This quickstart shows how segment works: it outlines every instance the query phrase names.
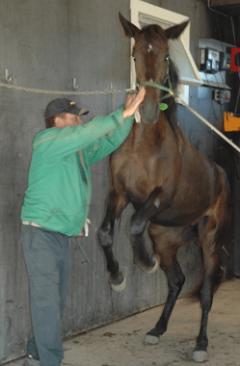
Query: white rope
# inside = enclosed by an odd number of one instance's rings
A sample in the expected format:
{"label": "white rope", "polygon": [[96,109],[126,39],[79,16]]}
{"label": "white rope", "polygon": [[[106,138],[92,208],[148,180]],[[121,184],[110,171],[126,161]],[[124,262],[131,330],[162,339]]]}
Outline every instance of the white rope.
{"label": "white rope", "polygon": [[240,152],[240,148],[229,139],[221,132],[216,128],[205,118],[195,110],[188,105],[183,99],[179,97],[179,95],[174,94],[172,90],[160,84],[152,82],[144,82],[144,85],[148,86],[162,90],[166,91],[171,95],[172,95],[183,105],[193,114],[201,121],[206,125],[213,131],[221,138],[235,149],[236,151]]}
{"label": "white rope", "polygon": [[184,100],[182,100],[178,95],[178,100],[193,114],[201,121],[206,125],[213,131],[221,138],[239,152],[240,152],[240,147],[238,146],[234,143],[221,132],[215,127],[206,119],[194,109],[187,105]]}
{"label": "white rope", "polygon": [[19,86],[13,84],[9,84],[1,82],[0,83],[0,87],[20,91],[31,93],[43,94],[54,95],[82,95],[86,96],[97,95],[110,95],[114,94],[123,93],[127,91],[125,90],[117,90],[111,89],[113,88],[103,90],[87,91],[80,91],[52,90],[40,89],[27,87]]}

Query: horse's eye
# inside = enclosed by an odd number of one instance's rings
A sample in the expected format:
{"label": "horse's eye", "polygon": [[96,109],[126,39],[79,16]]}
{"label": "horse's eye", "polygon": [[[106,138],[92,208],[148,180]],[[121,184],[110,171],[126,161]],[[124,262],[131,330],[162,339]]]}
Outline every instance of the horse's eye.
{"label": "horse's eye", "polygon": [[136,61],[136,57],[134,55],[133,57],[134,63]]}

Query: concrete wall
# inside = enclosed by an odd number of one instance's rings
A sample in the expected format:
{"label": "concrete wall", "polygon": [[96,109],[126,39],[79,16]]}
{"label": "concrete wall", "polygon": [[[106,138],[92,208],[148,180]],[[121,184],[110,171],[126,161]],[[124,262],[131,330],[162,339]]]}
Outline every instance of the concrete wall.
{"label": "concrete wall", "polygon": [[[116,15],[119,10],[127,17],[129,13],[129,0],[114,1],[110,0],[13,0],[9,1],[3,0],[0,4],[0,75],[2,80],[5,67],[12,73],[14,84],[51,90],[71,90],[72,84],[71,79],[75,76],[80,90],[103,90],[111,86],[115,89],[123,89],[129,86],[129,42],[124,36]],[[46,104],[54,95],[37,94],[4,89],[0,87],[0,195],[1,199],[0,216],[0,364],[23,354],[30,329],[27,281],[20,240],[20,227],[19,214],[26,183],[28,167],[31,155],[31,141],[34,133],[43,128],[42,114]],[[90,214],[92,225],[89,239],[72,240],[72,271],[69,296],[64,323],[64,335],[70,335],[127,315],[163,302],[166,295],[166,284],[162,271],[150,276],[143,273],[132,263],[132,253],[128,238],[128,223],[132,210],[128,209],[116,233],[115,251],[127,275],[128,286],[125,292],[120,294],[112,293],[108,285],[108,280],[102,253],[96,242],[96,232],[103,218],[104,206],[108,183],[107,163],[103,162],[94,168],[93,181],[93,197]],[[192,21],[191,40],[191,49],[195,56],[198,37],[208,37],[211,33],[206,10],[203,2],[186,0],[178,1],[171,0],[155,1],[151,0],[152,4],[159,5],[189,15]],[[181,123],[195,144],[208,153],[212,153],[212,144],[215,140],[209,132],[184,111],[180,110]],[[123,101],[123,92],[113,97],[108,95],[83,96],[79,98],[82,103],[91,107],[91,116],[108,113]],[[198,261],[195,255],[198,251],[194,245],[179,253],[185,273],[189,274],[186,289],[192,284]],[[209,101],[210,92],[206,91],[191,90],[190,103],[200,109],[204,106],[205,114],[213,120],[217,120],[212,113],[212,105]]]}
{"label": "concrete wall", "polygon": [[[29,319],[26,276],[22,256],[21,246],[19,240],[20,230],[19,213],[26,184],[28,166],[31,154],[31,142],[33,134],[43,127],[42,114],[45,105],[52,96],[48,96],[7,90],[0,88],[0,160],[0,195],[1,199],[0,212],[0,327],[0,363],[7,359],[20,355],[23,351],[29,329]],[[41,1],[31,0],[21,1],[0,1],[0,71],[2,80],[5,67],[12,73],[15,84],[48,89],[65,89],[69,75],[68,22],[68,15],[67,1],[63,0]]]}

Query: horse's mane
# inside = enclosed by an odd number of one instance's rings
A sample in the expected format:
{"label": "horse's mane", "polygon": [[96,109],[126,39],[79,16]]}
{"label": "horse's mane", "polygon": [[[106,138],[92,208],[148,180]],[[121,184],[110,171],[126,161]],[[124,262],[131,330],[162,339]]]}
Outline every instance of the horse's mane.
{"label": "horse's mane", "polygon": [[[169,59],[169,76],[168,80],[166,80],[165,86],[171,89],[175,92],[179,83],[179,75],[177,67],[171,59]],[[177,124],[177,105],[175,101],[174,97],[171,97],[165,101],[168,103],[168,108],[165,112],[165,113],[172,128],[174,132],[175,131]]]}
{"label": "horse's mane", "polygon": [[169,85],[164,85],[170,87],[173,91],[177,91],[176,90],[179,83],[179,73],[177,68],[173,61],[170,58],[169,61],[169,80],[165,83]]}
{"label": "horse's mane", "polygon": [[159,37],[163,38],[163,40],[166,40],[165,32],[164,31],[159,25],[155,24],[149,24],[151,25],[147,25],[142,28],[142,32],[144,32],[144,36],[147,41],[150,42],[156,38],[157,39],[159,39]]}

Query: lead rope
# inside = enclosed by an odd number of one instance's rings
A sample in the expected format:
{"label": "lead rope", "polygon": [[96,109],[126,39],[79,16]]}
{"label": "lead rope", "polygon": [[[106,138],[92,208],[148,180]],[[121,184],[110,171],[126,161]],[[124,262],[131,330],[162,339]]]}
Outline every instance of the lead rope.
{"label": "lead rope", "polygon": [[238,152],[240,153],[240,147],[239,147],[228,138],[220,131],[215,127],[205,118],[198,112],[187,104],[184,100],[175,94],[172,89],[157,83],[148,81],[149,82],[143,82],[142,85],[145,86],[152,87],[158,89],[162,91],[166,91],[168,94],[162,98],[164,98],[164,99],[168,98],[172,96],[177,97],[178,101],[194,115],[221,138],[222,139],[226,142]]}
{"label": "lead rope", "polygon": [[214,132],[221,138],[237,151],[240,153],[240,147],[235,144],[220,131],[215,127],[205,118],[194,109],[186,104],[186,103],[183,99],[178,97],[178,100],[194,115],[200,120]]}

